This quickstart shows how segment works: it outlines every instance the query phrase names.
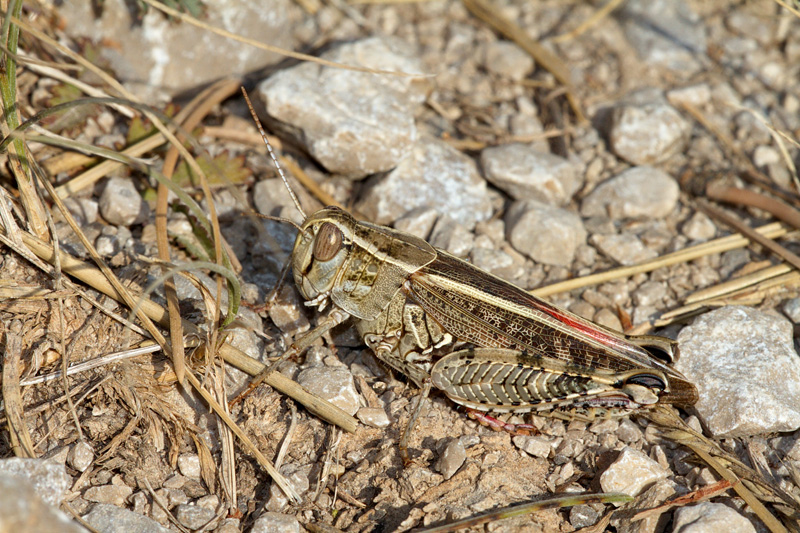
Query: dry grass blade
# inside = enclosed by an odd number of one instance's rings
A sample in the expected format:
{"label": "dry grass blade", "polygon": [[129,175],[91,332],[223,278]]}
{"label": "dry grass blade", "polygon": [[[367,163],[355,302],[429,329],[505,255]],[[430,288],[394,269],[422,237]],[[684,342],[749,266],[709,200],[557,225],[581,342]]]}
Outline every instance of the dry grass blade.
{"label": "dry grass blade", "polygon": [[630,496],[622,494],[604,493],[596,494],[579,494],[554,498],[512,506],[454,522],[437,527],[418,529],[416,533],[446,533],[469,527],[474,527],[507,518],[521,516],[542,510],[569,507],[582,504],[601,503],[624,503],[634,500]]}
{"label": "dry grass blade", "polygon": [[800,18],[800,10],[787,3],[783,0],[774,0],[775,2],[789,11],[796,16]]}
{"label": "dry grass blade", "polygon": [[[697,314],[705,309],[730,305],[756,305],[762,302],[768,295],[785,293],[789,288],[800,286],[800,272],[793,270],[787,273],[769,277],[755,284],[749,283],[745,279],[738,288],[739,278],[696,293],[692,295],[691,302],[662,314],[660,318],[651,324],[655,327],[663,327]],[[792,268],[785,265],[780,265],[775,268]],[[631,333],[644,333],[637,329]]]}
{"label": "dry grass blade", "polygon": [[[66,83],[80,90],[87,95],[94,97],[108,97],[108,94],[101,90],[66,74],[62,69],[44,65],[38,65],[34,63],[27,63],[27,67],[38,74]],[[136,114],[122,105],[112,104],[112,106],[117,112],[126,117],[133,118]]]}
{"label": "dry grass blade", "polygon": [[269,474],[272,478],[290,499],[297,503],[303,501],[299,495],[282,475],[277,470],[272,464],[260,451],[250,439],[238,426],[230,417],[225,410],[208,391],[204,388],[190,370],[186,374],[186,378],[200,395],[231,431],[236,435],[247,450],[256,458],[259,463]]}
{"label": "dry grass blade", "polygon": [[274,53],[304,61],[308,61],[331,67],[360,72],[409,77],[425,77],[428,75],[417,73],[410,73],[391,71],[387,71],[337,63],[312,56],[284,49],[241,36],[231,32],[207,24],[189,15],[182,13],[163,4],[149,0],[141,0],[146,4],[155,9],[163,12],[184,22],[206,30],[227,38]]}
{"label": "dry grass blade", "polygon": [[19,334],[5,329],[5,352],[3,360],[2,390],[7,422],[9,429],[12,450],[17,457],[35,458],[36,456],[30,434],[24,420],[22,399],[20,387],[20,377],[22,342]]}
{"label": "dry grass blade", "polygon": [[[328,402],[310,393],[293,381],[278,373],[274,373],[266,380],[267,384],[284,394],[296,400],[317,416],[350,432],[354,432],[357,425],[356,420]],[[86,283],[110,297],[122,302],[122,298],[111,283],[94,267],[61,251],[60,256],[62,271]],[[263,371],[266,367],[229,344],[225,343],[220,348],[220,354],[227,363],[253,376]],[[23,241],[28,248],[40,258],[50,263],[54,260],[52,247],[29,233],[20,231]],[[149,317],[164,326],[168,325],[167,312],[162,306],[146,298],[137,299],[139,309]],[[189,334],[196,335],[200,333],[194,324],[187,321],[182,325]],[[4,233],[6,228],[1,228]]]}
{"label": "dry grass blade", "polygon": [[[665,437],[689,448],[703,460],[723,478],[731,483],[733,488],[773,533],[789,533],[775,516],[766,509],[760,500],[780,501],[796,512],[800,507],[797,502],[779,488],[774,486],[754,470],[720,448],[718,444],[693,430],[672,410],[663,406],[657,406],[652,409],[644,411],[641,414],[657,424]],[[749,487],[740,481],[749,482]],[[758,497],[753,491],[758,490]]]}
{"label": "dry grass blade", "polygon": [[722,480],[711,485],[703,487],[688,494],[682,495],[653,508],[647,509],[636,514],[630,518],[631,522],[638,521],[655,515],[659,515],[673,508],[687,505],[699,502],[723,493],[730,489],[733,485],[732,481]]}
{"label": "dry grass blade", "polygon": [[[740,235],[731,235],[700,244],[635,265],[617,268],[608,271],[572,279],[535,289],[529,292],[539,297],[543,297],[583,287],[594,285],[644,272],[649,272],[663,267],[690,261],[709,255],[723,252],[747,246],[751,241]],[[755,229],[758,234],[774,239],[785,235],[788,231],[779,223],[771,223]]]}
{"label": "dry grass blade", "polygon": [[[107,85],[115,90],[121,95],[132,102],[141,103],[134,95],[125,89],[123,85],[94,64],[31,25],[21,20],[17,17],[12,17],[13,22],[44,43],[54,48],[102,79]],[[205,180],[205,173],[186,148],[152,111],[144,109],[144,114],[161,133],[180,153],[194,173]]]}
{"label": "dry grass blade", "polygon": [[[19,37],[19,27],[16,18],[20,16],[23,4],[22,0],[7,2],[7,12],[4,18],[2,27],[3,31],[0,41],[5,44],[10,54],[5,56],[3,68],[0,72],[0,96],[3,108],[3,117],[0,121],[0,132],[4,137],[20,125],[17,95],[16,63],[15,58]],[[36,191],[26,143],[20,139],[15,139],[8,147],[10,168],[14,176],[21,201],[25,209],[29,225],[37,236],[44,237],[48,234],[45,218],[45,209]]]}
{"label": "dry grass blade", "polygon": [[[166,296],[170,320],[169,332],[173,349],[172,358],[174,370],[179,383],[183,384],[185,376],[185,356],[183,346],[183,330],[180,318],[179,303],[173,277],[169,274],[164,281],[164,288]],[[198,124],[211,108],[232,94],[238,86],[238,81],[224,80],[209,91],[206,91],[189,106],[196,110],[188,116],[183,124],[184,129],[191,130]],[[159,183],[158,188],[156,208],[156,235],[159,259],[167,263],[171,260],[167,229],[168,189],[164,183]],[[170,179],[178,160],[178,150],[172,145],[165,158],[162,171],[166,178]],[[220,234],[216,217],[212,217],[212,223],[216,222],[217,226],[214,232],[215,236]],[[167,274],[166,265],[161,269]],[[207,97],[209,92],[213,97]],[[218,304],[215,309],[220,309]]]}
{"label": "dry grass blade", "polygon": [[752,273],[729,280],[707,288],[696,291],[684,299],[684,304],[690,304],[697,303],[732,294],[740,290],[791,272],[793,268],[785,264],[780,264],[761,269]]}
{"label": "dry grass blade", "polygon": [[[700,109],[687,102],[681,102],[681,107],[706,129],[715,136],[728,152],[737,165],[745,169],[743,177],[756,182],[763,186],[775,187],[773,181],[756,167],[750,159],[733,139],[720,130],[714,123],[707,119]],[[734,105],[737,109],[751,114],[763,124],[768,129],[778,145],[786,163],[790,170],[796,187],[799,185],[793,161],[787,152],[782,139],[788,139],[791,143],[798,144],[795,140],[788,137],[783,132],[779,132],[760,115],[754,113],[752,109]]]}
{"label": "dry grass blade", "polygon": [[475,16],[504,36],[514,42],[533,57],[536,62],[548,71],[563,85],[567,88],[567,98],[579,123],[586,120],[572,89],[572,83],[568,67],[553,53],[532,39],[514,22],[501,17],[494,6],[490,5],[486,0],[462,0],[466,8]]}
{"label": "dry grass blade", "polygon": [[[83,189],[93,185],[98,181],[123,165],[123,164],[117,161],[106,160],[89,169],[67,182],[56,188],[56,192],[59,197],[64,198],[74,195]],[[161,133],[156,133],[151,136],[127,148],[120,153],[129,157],[136,157],[153,150],[165,143],[165,138]],[[45,165],[49,171],[54,172],[59,169],[50,168]]]}

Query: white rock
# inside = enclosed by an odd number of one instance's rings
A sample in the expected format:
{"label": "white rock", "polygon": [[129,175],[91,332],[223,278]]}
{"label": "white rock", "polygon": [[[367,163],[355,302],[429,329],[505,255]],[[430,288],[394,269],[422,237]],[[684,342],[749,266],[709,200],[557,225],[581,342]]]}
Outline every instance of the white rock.
{"label": "white rock", "polygon": [[591,235],[590,242],[595,246],[605,255],[622,265],[627,266],[633,265],[653,258],[659,255],[654,250],[647,248],[637,236],[624,234],[626,235],[614,234],[616,235]]}
{"label": "white rock", "polygon": [[[279,469],[280,473],[285,477],[289,485],[301,496],[307,492],[310,486],[309,475],[311,468],[309,465],[298,467],[297,465],[289,464],[283,466]],[[268,511],[277,513],[284,509],[289,503],[288,497],[284,493],[274,482],[270,487],[270,495],[264,507]]]}
{"label": "white rock", "polygon": [[91,502],[105,503],[120,506],[124,506],[128,497],[132,494],[133,489],[126,485],[115,485],[110,484],[98,486],[90,487],[84,491],[83,496],[84,499]]}
{"label": "white rock", "polygon": [[681,228],[681,232],[690,239],[698,241],[704,241],[712,239],[716,234],[716,227],[713,221],[704,213],[700,212],[696,212],[690,219],[685,222]]}
{"label": "white rock", "polygon": [[782,309],[783,311],[792,322],[796,324],[800,323],[800,298],[796,297],[788,300],[783,304]]}
{"label": "white rock", "polygon": [[569,266],[573,261],[577,248],[585,243],[587,234],[580,217],[569,211],[534,201],[517,201],[509,209],[505,218],[508,240],[515,249],[537,262],[552,265]]}
{"label": "white rock", "polygon": [[711,89],[709,85],[705,83],[700,83],[694,85],[673,89],[667,92],[667,98],[670,103],[675,106],[685,103],[698,107],[705,105],[711,100]]}
{"label": "white rock", "polygon": [[477,222],[490,219],[492,212],[492,204],[487,192],[486,182],[481,177],[473,160],[445,143],[431,137],[423,137],[415,145],[411,154],[388,174],[370,179],[356,208],[377,224],[389,224],[416,208],[428,207],[447,214],[469,230],[473,229]]}
{"label": "white rock", "polygon": [[71,448],[67,457],[67,461],[71,467],[78,471],[83,472],[90,467],[94,459],[94,453],[90,444],[84,440],[80,440]]}
{"label": "white rock", "polygon": [[68,197],[63,200],[66,207],[71,214],[76,218],[79,223],[90,224],[94,223],[97,219],[98,211],[98,203],[92,199],[86,198]]}
{"label": "white rock", "polygon": [[360,407],[359,397],[355,387],[353,376],[346,367],[332,367],[318,366],[303,370],[297,377],[297,382],[309,391],[313,391],[315,395],[327,400],[349,414],[354,415]]}
{"label": "white rock", "polygon": [[437,248],[447,251],[457,257],[464,258],[468,255],[474,244],[474,235],[462,225],[447,215],[438,218],[434,226],[429,239],[430,244]]}
{"label": "white rock", "polygon": [[[398,76],[383,76],[326,67],[314,63],[306,62],[278,72],[258,86],[258,95],[265,104],[267,116],[280,123],[329,171],[356,178],[392,169],[411,153],[418,136],[414,120],[415,109],[423,101],[427,79]],[[398,39],[374,37],[343,45],[323,55],[324,59],[362,67],[419,74],[423,70],[419,59],[411,46]]]}
{"label": "white rock", "polygon": [[697,385],[700,398],[695,408],[704,425],[715,438],[738,437],[775,432],[792,431],[800,427],[800,359],[794,349],[791,323],[784,318],[746,307],[729,306],[702,315],[691,325],[683,329],[678,337],[681,354],[675,367]]}
{"label": "white rock", "polygon": [[357,418],[364,424],[371,427],[380,428],[384,428],[389,426],[390,422],[389,418],[384,409],[380,408],[362,407],[356,413]]}
{"label": "white rock", "polygon": [[676,508],[673,519],[673,533],[715,533],[719,532],[734,533],[755,533],[756,529],[750,521],[733,509],[721,503],[703,502],[695,505]]}
{"label": "white rock", "polygon": [[481,164],[487,180],[516,200],[535,200],[555,206],[565,206],[582,185],[582,179],[575,164],[564,158],[548,153],[538,151],[525,144],[513,143],[484,149],[481,154]]}
{"label": "white rock", "polygon": [[[187,23],[175,23],[157,9],[149,9],[137,20],[138,12],[124,0],[104,0],[101,17],[96,15],[90,2],[65,2],[58,7],[58,15],[64,26],[65,32],[73,38],[81,36],[103,43],[94,50],[101,55],[94,61],[101,62],[108,61],[117,78],[144,101],[152,104],[165,93],[174,94],[207,85],[222,78],[242,76],[284,59],[283,55],[253,46],[245,46],[233,39]],[[243,0],[226,0],[203,5],[203,15],[217,27],[240,36],[285,49],[295,49],[297,40],[293,37],[292,2],[288,0],[272,0],[268,7]]]}
{"label": "white rock", "polygon": [[552,442],[549,438],[541,436],[532,436],[520,435],[512,437],[512,441],[515,446],[532,456],[546,459],[551,454],[552,448]]}
{"label": "white rock", "polygon": [[613,121],[609,136],[610,147],[616,155],[635,165],[655,164],[666,160],[682,151],[688,140],[691,126],[677,110],[665,103],[649,103],[638,105],[624,105],[616,109],[613,114]]}
{"label": "white rock", "polygon": [[298,521],[295,517],[290,515],[272,512],[266,512],[256,519],[249,533],[300,533],[303,529]]}
{"label": "white rock", "polygon": [[181,474],[192,479],[200,479],[201,472],[201,468],[199,456],[193,453],[188,453],[179,455],[177,462]]}
{"label": "white rock", "polygon": [[533,71],[534,65],[533,58],[514,43],[507,41],[493,41],[486,44],[482,50],[482,58],[484,67],[487,71],[512,80],[517,81],[521,80]]}
{"label": "white rock", "polygon": [[437,210],[431,207],[423,206],[410,211],[395,221],[394,225],[395,229],[406,232],[421,238],[427,240],[439,215]]}
{"label": "white rock", "polygon": [[656,1],[650,0],[628,0],[620,10],[620,16],[626,36],[643,62],[648,65],[666,67],[672,70],[675,74],[688,77],[702,67],[701,58],[705,57],[707,47],[706,40],[706,25],[703,18],[694,13],[685,0]]}
{"label": "white rock", "polygon": [[145,221],[150,209],[136,189],[132,180],[127,178],[113,177],[107,182],[99,201],[99,210],[104,219],[111,224],[121,226],[128,226]]}
{"label": "white rock", "polygon": [[636,218],[651,218],[656,219],[665,217],[676,207],[680,192],[677,182],[663,171],[649,166],[631,168],[602,183],[583,200],[580,213],[585,217],[607,216],[613,219]]}
{"label": "white rock", "polygon": [[649,486],[659,480],[667,477],[668,472],[642,452],[626,446],[617,458],[600,477],[600,484],[604,492],[619,492],[633,496],[637,496]]}
{"label": "white rock", "polygon": [[62,503],[66,490],[72,485],[72,479],[67,473],[64,464],[38,459],[28,459],[12,457],[0,460],[0,475],[9,478],[16,478],[30,484],[38,496],[45,503],[57,507]]}
{"label": "white rock", "polygon": [[92,507],[92,510],[82,518],[98,531],[105,533],[129,533],[133,532],[146,533],[167,533],[169,530],[163,527],[150,518],[117,506],[109,504],[97,504]]}
{"label": "white rock", "polygon": [[465,447],[460,439],[452,439],[445,448],[436,464],[436,469],[441,473],[445,480],[450,479],[458,470],[462,466],[466,459],[466,454]]}
{"label": "white rock", "polygon": [[760,167],[781,162],[781,156],[776,149],[770,146],[762,145],[758,145],[753,152],[753,163],[758,167]]}
{"label": "white rock", "polygon": [[198,530],[209,523],[215,516],[214,510],[190,504],[180,504],[172,511],[177,520],[186,528],[193,531]]}

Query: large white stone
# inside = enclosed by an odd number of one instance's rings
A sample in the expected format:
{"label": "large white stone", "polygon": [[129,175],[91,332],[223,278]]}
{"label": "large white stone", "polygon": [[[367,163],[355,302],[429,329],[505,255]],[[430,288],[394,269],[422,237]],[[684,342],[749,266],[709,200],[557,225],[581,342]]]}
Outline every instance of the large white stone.
{"label": "large white stone", "polygon": [[794,349],[791,323],[785,318],[742,306],[729,306],[705,314],[681,331],[678,337],[680,353],[676,368],[697,385],[700,399],[695,407],[706,428],[716,437],[740,437],[773,432],[792,431],[800,427],[800,358]]}

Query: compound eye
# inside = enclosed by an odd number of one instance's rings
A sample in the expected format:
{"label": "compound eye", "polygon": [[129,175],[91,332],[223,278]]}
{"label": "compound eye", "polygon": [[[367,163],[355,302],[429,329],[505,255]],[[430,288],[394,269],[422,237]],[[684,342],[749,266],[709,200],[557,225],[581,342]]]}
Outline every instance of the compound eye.
{"label": "compound eye", "polygon": [[626,384],[636,384],[651,389],[657,389],[662,391],[666,389],[666,385],[661,377],[651,374],[638,374],[626,380]]}
{"label": "compound eye", "polygon": [[342,246],[343,240],[343,235],[340,229],[335,224],[328,222],[324,222],[321,227],[315,241],[313,255],[314,259],[318,261],[325,262],[329,261],[338,253]]}

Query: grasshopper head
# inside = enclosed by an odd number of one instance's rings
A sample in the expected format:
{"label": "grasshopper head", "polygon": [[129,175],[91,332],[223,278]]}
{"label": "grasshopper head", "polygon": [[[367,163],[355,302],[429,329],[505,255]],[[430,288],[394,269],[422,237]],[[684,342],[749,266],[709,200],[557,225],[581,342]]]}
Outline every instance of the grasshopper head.
{"label": "grasshopper head", "polygon": [[347,212],[335,207],[328,207],[318,211],[306,219],[296,239],[292,255],[292,266],[294,279],[298,288],[305,299],[312,300],[323,294],[329,294],[333,288],[337,279],[337,275],[345,265],[353,239],[356,222]]}

